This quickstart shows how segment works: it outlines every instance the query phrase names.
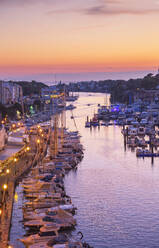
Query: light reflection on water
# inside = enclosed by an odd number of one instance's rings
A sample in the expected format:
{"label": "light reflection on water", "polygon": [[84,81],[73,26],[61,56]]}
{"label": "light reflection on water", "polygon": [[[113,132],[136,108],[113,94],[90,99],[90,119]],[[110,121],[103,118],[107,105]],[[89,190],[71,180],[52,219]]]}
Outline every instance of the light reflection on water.
{"label": "light reflection on water", "polygon": [[[114,126],[95,128],[91,130],[84,127],[85,121],[87,115],[92,116],[99,103],[103,104],[105,100],[102,94],[88,96],[88,94],[81,94],[81,96],[76,104],[78,107],[73,111],[77,126],[82,136],[81,141],[85,149],[84,158],[76,172],[71,172],[66,176],[65,183],[67,194],[71,196],[73,202],[78,209],[76,217],[77,221],[77,231],[82,231],[84,235],[85,240],[95,247],[98,248],[126,247],[130,248],[139,247],[158,247],[159,237],[159,158],[154,159],[154,165],[151,164],[151,159],[137,159],[135,154],[128,150],[125,152],[124,147],[124,143],[120,127]],[[74,129],[73,122],[70,118],[71,113],[68,112],[67,116],[69,129]],[[87,106],[88,102],[95,105]]]}

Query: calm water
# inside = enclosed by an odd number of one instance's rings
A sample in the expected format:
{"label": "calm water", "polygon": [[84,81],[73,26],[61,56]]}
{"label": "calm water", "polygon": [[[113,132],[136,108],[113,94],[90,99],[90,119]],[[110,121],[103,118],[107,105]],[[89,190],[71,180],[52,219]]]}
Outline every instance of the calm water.
{"label": "calm water", "polygon": [[43,73],[37,74],[39,73],[30,74],[26,75],[20,74],[13,76],[12,73],[7,75],[7,77],[6,78],[6,73],[4,74],[0,73],[0,77],[3,79],[8,80],[26,80],[30,81],[34,80],[50,84],[51,85],[54,83],[62,81],[63,82],[68,83],[73,82],[88,81],[95,80],[93,81],[112,79],[114,80],[121,79],[127,80],[131,78],[141,78],[145,76],[149,73],[153,73],[155,74],[158,72],[154,69],[152,70],[142,70],[134,71],[136,70],[128,71],[116,71],[96,72],[89,72],[69,73]]}
{"label": "calm water", "polygon": [[[84,239],[96,248],[115,248],[124,247],[128,248],[141,247],[145,247],[152,248],[159,247],[159,159],[155,159],[154,164],[151,164],[151,159],[137,159],[135,154],[129,150],[125,151],[124,146],[123,138],[121,134],[121,128],[116,126],[95,128],[91,130],[84,128],[84,123],[87,115],[91,116],[94,112],[98,103],[104,103],[105,100],[103,94],[94,94],[87,96],[83,93],[76,104],[78,106],[74,113],[77,126],[82,136],[81,141],[84,146],[85,150],[84,158],[76,172],[70,172],[66,178],[65,183],[67,194],[71,196],[74,204],[78,207],[76,218],[78,223],[76,232],[80,230],[84,235]],[[69,127],[73,129],[73,124],[68,112]],[[87,103],[92,103],[93,105],[88,106]]]}
{"label": "calm water", "polygon": [[[159,159],[155,159],[153,166],[150,159],[137,159],[135,154],[129,150],[125,151],[124,146],[123,138],[121,134],[121,128],[116,126],[95,128],[91,130],[84,127],[85,121],[87,115],[92,116],[97,108],[97,104],[109,103],[109,98],[102,94],[81,94],[76,104],[77,108],[73,111],[77,127],[82,136],[81,141],[85,149],[84,158],[80,164],[76,172],[71,172],[66,176],[65,181],[66,190],[67,194],[71,196],[74,204],[78,209],[76,217],[78,224],[74,236],[80,230],[84,235],[84,239],[96,248],[159,248]],[[13,218],[11,234],[11,240],[14,247],[19,248],[24,246],[15,239],[23,236],[24,230],[21,222],[22,218],[21,204],[23,200],[21,186],[16,190],[19,196],[18,200],[14,205]],[[69,111],[67,113],[67,127],[72,130],[76,130],[74,122],[71,118],[73,112]]]}

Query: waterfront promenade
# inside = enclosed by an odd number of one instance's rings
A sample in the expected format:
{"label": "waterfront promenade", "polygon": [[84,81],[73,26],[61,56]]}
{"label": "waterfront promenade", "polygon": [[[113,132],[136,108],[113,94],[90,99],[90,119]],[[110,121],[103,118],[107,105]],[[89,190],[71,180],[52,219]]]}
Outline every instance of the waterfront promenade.
{"label": "waterfront promenade", "polygon": [[37,163],[44,155],[47,148],[47,145],[48,135],[50,135],[43,132],[43,137],[39,135],[38,130],[36,134],[31,134],[29,143],[24,146],[21,150],[14,154],[12,156],[1,163],[0,187],[0,224],[1,222],[0,229],[0,240],[1,248],[5,248],[8,247],[8,242],[10,230],[12,214],[12,209],[15,195],[14,194],[15,186],[17,181],[20,180],[21,176],[29,171],[29,169]]}

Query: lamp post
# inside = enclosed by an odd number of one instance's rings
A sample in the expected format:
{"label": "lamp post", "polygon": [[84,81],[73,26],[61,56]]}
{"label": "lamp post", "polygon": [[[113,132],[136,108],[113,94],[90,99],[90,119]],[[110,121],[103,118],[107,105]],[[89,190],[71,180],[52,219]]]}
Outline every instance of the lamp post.
{"label": "lamp post", "polygon": [[8,187],[8,186],[9,185],[5,184],[1,187],[3,188],[3,192],[2,203],[4,202],[5,197],[5,193]]}
{"label": "lamp post", "polygon": [[7,183],[8,185],[9,177],[10,169],[6,169],[7,179]]}
{"label": "lamp post", "polygon": [[37,153],[39,156],[40,152],[40,143],[41,143],[40,139],[37,139]]}
{"label": "lamp post", "polygon": [[14,158],[15,166],[15,170],[14,171],[15,173],[14,173],[16,177],[16,167],[17,158]]}

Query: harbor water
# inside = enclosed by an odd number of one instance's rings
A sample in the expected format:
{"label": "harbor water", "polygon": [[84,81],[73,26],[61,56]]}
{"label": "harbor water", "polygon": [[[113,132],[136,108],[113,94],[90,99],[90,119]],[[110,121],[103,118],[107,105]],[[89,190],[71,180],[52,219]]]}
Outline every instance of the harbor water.
{"label": "harbor water", "polygon": [[[65,178],[65,185],[67,195],[71,196],[73,204],[77,207],[77,212],[76,216],[77,222],[76,230],[73,232],[73,236],[78,236],[78,231],[82,232],[84,236],[84,240],[95,248],[155,248],[159,247],[159,158],[155,158],[152,164],[151,158],[137,159],[135,153],[124,147],[124,142],[120,126],[103,126],[92,128],[85,128],[86,116],[92,117],[97,110],[99,104],[109,104],[109,95],[92,93],[81,93],[79,98],[75,103],[76,108],[72,111],[67,111],[67,128],[70,130],[79,130],[81,136],[81,142],[84,147],[84,157],[77,170],[69,172]],[[15,248],[20,248],[25,247],[16,240],[24,235],[22,220],[22,212],[21,207],[23,199],[21,184],[16,190],[18,197],[14,204],[13,216],[11,234],[11,242]]]}
{"label": "harbor water", "polygon": [[[157,157],[152,164],[151,158],[137,159],[136,154],[129,150],[125,150],[123,138],[121,131],[121,127],[115,126],[103,126],[90,129],[84,127],[87,115],[92,116],[96,110],[98,104],[104,104],[106,97],[102,94],[81,94],[76,104],[77,108],[73,112],[77,127],[82,136],[81,141],[85,149],[84,154],[84,158],[76,172],[71,172],[66,176],[65,181],[66,190],[67,194],[71,196],[73,202],[78,209],[76,218],[78,223],[76,233],[81,230],[85,240],[91,245],[96,248],[142,248],[155,248],[159,247],[159,160]],[[73,128],[73,122],[68,113],[67,118],[69,121],[68,126]]]}

